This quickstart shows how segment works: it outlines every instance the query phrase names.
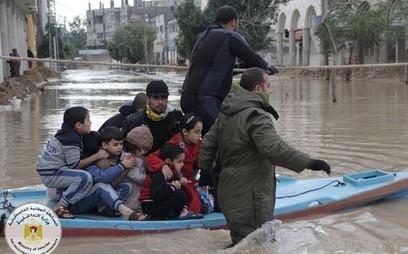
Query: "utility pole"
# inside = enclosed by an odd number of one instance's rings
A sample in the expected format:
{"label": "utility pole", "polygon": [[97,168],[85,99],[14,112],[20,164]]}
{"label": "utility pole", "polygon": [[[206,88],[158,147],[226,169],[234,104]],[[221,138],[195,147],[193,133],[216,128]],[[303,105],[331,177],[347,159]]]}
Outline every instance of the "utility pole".
{"label": "utility pole", "polygon": [[53,58],[52,55],[53,57],[52,41],[53,43],[51,32],[51,7],[50,0],[48,0],[47,4],[48,6],[48,16],[47,14],[48,22],[48,28],[49,50],[49,58]]}
{"label": "utility pole", "polygon": [[[146,30],[147,28],[148,14],[146,13],[144,15],[144,48],[145,60],[145,64],[148,64],[148,59],[147,42],[147,34]],[[146,11],[146,9],[144,10]]]}
{"label": "utility pole", "polygon": [[[48,8],[48,25],[49,45],[49,57],[53,59],[58,59],[58,53],[59,55],[58,48],[58,39],[57,35],[56,16],[56,11],[55,0],[47,0]],[[52,28],[55,29],[55,35],[52,35]],[[57,65],[57,70],[58,68],[58,63]]]}

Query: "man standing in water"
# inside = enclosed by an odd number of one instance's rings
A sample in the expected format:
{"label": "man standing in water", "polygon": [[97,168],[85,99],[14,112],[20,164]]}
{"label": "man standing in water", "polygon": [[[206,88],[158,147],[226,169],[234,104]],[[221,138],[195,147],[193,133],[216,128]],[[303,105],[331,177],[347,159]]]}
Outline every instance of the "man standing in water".
{"label": "man standing in water", "polygon": [[267,71],[271,74],[279,72],[274,66],[270,65],[254,52],[240,33],[236,32],[238,25],[238,16],[236,11],[233,7],[227,6],[223,6],[218,9],[216,13],[215,22],[216,26],[210,27],[200,35],[192,51],[191,61],[191,65],[186,76],[183,86],[180,104],[184,113],[193,113],[201,117],[203,121],[203,136],[213,124],[220,110],[221,105],[225,97],[230,90],[232,82],[233,68],[237,57],[245,63],[249,67],[259,67]]}
{"label": "man standing in water", "polygon": [[250,68],[243,73],[239,85],[234,86],[221,107],[221,111],[214,124],[203,139],[200,153],[199,166],[202,170],[210,170],[217,156],[223,167],[219,176],[218,193],[218,199],[219,205],[226,218],[230,231],[233,246],[268,220],[272,220],[275,201],[276,182],[275,173],[275,165],[287,168],[300,173],[305,169],[320,170],[330,174],[331,167],[323,160],[316,160],[286,144],[276,132],[272,118],[278,119],[278,114],[269,103],[269,95],[270,83],[269,78],[265,71],[259,68]]}

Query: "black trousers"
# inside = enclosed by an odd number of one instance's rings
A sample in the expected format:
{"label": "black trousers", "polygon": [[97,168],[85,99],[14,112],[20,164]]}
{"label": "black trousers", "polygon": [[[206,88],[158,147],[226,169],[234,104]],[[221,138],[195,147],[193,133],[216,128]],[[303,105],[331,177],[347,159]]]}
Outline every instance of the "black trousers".
{"label": "black trousers", "polygon": [[143,213],[150,215],[154,219],[164,220],[167,219],[177,218],[184,207],[187,207],[188,203],[187,197],[183,191],[180,189],[173,192],[172,195],[165,199],[159,201],[155,200],[156,201],[141,202]]}

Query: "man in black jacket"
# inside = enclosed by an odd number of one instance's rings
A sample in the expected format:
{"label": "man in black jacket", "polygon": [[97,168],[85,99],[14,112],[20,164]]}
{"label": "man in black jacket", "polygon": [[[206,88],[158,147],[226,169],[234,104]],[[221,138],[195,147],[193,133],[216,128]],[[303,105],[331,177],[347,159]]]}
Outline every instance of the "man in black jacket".
{"label": "man in black jacket", "polygon": [[213,124],[220,110],[220,107],[225,97],[230,90],[232,84],[233,68],[237,57],[245,63],[245,67],[258,67],[268,71],[270,75],[279,72],[276,68],[270,65],[254,52],[240,33],[234,31],[238,28],[238,16],[236,10],[232,7],[228,6],[224,6],[217,9],[215,21],[216,26],[210,27],[200,35],[192,51],[191,65],[185,79],[183,86],[180,104],[184,113],[194,113],[203,119],[203,136]]}
{"label": "man in black jacket", "polygon": [[137,94],[136,95],[133,101],[134,102],[128,103],[130,102],[126,102],[119,108],[119,113],[113,116],[104,122],[98,131],[100,133],[103,129],[104,128],[108,126],[114,126],[119,128],[123,128],[122,127],[125,121],[126,117],[133,113],[145,110],[147,97],[145,93],[141,92]]}
{"label": "man in black jacket", "polygon": [[146,109],[132,114],[127,117],[122,128],[122,129],[126,135],[135,127],[142,125],[149,127],[153,137],[153,146],[149,153],[154,151],[162,147],[164,143],[170,139],[175,134],[179,131],[179,125],[183,114],[179,110],[175,110],[172,106],[168,104],[168,98],[169,94],[167,86],[163,80],[153,80],[147,85],[146,90],[147,100]]}

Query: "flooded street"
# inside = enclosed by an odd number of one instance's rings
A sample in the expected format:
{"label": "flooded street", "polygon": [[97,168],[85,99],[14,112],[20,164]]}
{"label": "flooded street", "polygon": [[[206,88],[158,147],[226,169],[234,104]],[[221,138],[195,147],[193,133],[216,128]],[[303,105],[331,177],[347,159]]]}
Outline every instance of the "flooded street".
{"label": "flooded street", "polygon": [[[338,81],[335,90],[337,102],[332,102],[332,89],[326,81],[277,80],[272,82],[271,103],[281,116],[275,123],[278,132],[288,143],[312,156],[327,160],[332,167],[333,176],[373,168],[395,171],[408,170],[408,87],[397,80],[356,81],[348,83]],[[156,76],[137,76],[127,72],[113,71],[65,71],[62,82],[47,87],[42,94],[22,103],[21,112],[0,112],[0,189],[20,187],[41,184],[35,169],[36,160],[42,146],[61,127],[63,111],[68,107],[81,105],[87,107],[90,111],[93,130],[97,130],[107,118],[117,113],[120,106],[125,100],[132,100],[135,94],[144,90],[148,81]],[[408,211],[408,197],[403,199],[383,202],[322,217],[293,222],[284,222],[277,234],[277,242],[267,248],[262,248],[253,243],[241,246],[235,251],[241,253],[408,253],[408,220],[404,211]],[[193,230],[126,238],[63,238],[55,253],[212,253],[217,251],[221,253],[232,253],[220,249],[229,244],[229,235],[227,230],[214,230],[195,229]],[[178,107],[178,92],[183,80],[183,74],[164,74],[159,76],[166,81],[170,88],[170,103]],[[308,171],[296,176],[303,178],[324,177],[323,173]],[[0,253],[12,253],[3,238],[0,238]],[[285,169],[278,169],[279,174],[297,175]]]}

